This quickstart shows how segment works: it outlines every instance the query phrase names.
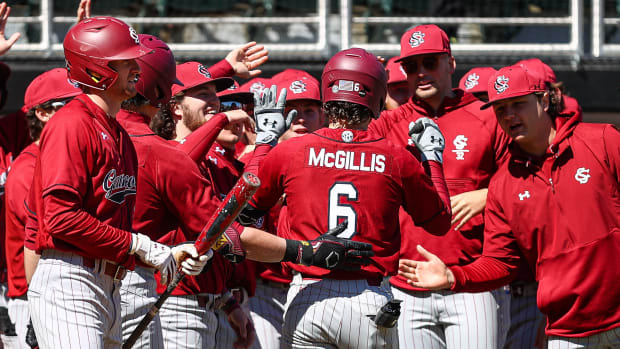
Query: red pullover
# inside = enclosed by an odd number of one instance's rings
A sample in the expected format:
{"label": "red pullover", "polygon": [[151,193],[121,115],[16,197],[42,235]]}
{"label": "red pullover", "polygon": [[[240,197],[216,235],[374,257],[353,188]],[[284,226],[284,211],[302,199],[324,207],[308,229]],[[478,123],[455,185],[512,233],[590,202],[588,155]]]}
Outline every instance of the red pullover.
{"label": "red pullover", "polygon": [[[369,130],[381,135],[395,144],[403,146],[410,144],[408,132],[409,123],[423,117],[429,117],[436,122],[445,138],[445,144],[443,169],[450,196],[487,187],[491,177],[497,170],[499,164],[505,160],[507,154],[506,149],[508,138],[499,126],[492,110],[479,110],[482,103],[471,94],[455,88],[453,98],[446,97],[436,113],[425,102],[412,99],[397,109],[383,112],[380,118],[371,123]],[[423,257],[416,251],[416,245],[422,243],[426,249],[437,255],[448,265],[465,265],[474,261],[482,252],[484,217],[480,215],[475,216],[458,231],[450,229],[446,235],[432,236],[421,227],[415,226],[409,216],[401,208],[400,213],[400,227],[402,232],[401,257],[420,261]],[[391,279],[391,283],[403,289],[419,289],[408,285],[402,277],[396,276]]]}
{"label": "red pullover", "polygon": [[453,290],[476,291],[493,289],[514,277],[520,251],[535,272],[538,283],[538,306],[548,319],[546,335],[573,337],[585,337],[620,326],[620,266],[616,261],[620,244],[620,132],[612,125],[579,123],[580,113],[573,113],[556,119],[556,137],[543,158],[535,158],[525,153],[514,143],[510,146],[511,158],[491,180],[486,210],[485,242],[483,256],[470,265],[451,267],[456,280]]}

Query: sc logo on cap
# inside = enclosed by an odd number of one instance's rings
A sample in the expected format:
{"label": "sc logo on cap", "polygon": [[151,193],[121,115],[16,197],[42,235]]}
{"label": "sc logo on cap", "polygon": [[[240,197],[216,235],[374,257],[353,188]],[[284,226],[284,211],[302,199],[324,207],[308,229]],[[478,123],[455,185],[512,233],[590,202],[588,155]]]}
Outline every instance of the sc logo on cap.
{"label": "sc logo on cap", "polygon": [[503,75],[499,76],[498,76],[494,84],[494,87],[498,94],[502,93],[508,89],[509,88],[508,81],[509,83],[509,78],[508,78]]}
{"label": "sc logo on cap", "polygon": [[424,43],[424,40],[425,34],[420,31],[417,31],[413,33],[412,34],[409,41],[409,42],[412,48],[417,47],[423,43]]}
{"label": "sc logo on cap", "polygon": [[466,90],[469,90],[478,85],[479,83],[480,76],[478,74],[474,73],[473,73],[469,75],[468,75],[466,79],[465,84]]}
{"label": "sc logo on cap", "polygon": [[289,88],[293,93],[297,94],[302,93],[305,91],[306,91],[306,83],[300,80],[296,80],[292,82]]}
{"label": "sc logo on cap", "polygon": [[200,64],[198,67],[198,72],[204,76],[208,79],[211,79],[212,77],[210,73],[207,68]]}

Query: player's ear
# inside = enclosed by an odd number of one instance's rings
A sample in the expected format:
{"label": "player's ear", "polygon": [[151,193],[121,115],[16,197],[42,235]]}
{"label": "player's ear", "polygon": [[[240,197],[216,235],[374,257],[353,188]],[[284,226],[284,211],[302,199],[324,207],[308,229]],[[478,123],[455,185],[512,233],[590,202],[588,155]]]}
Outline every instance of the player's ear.
{"label": "player's ear", "polygon": [[450,74],[454,74],[456,69],[456,62],[453,56],[450,55],[449,58]]}
{"label": "player's ear", "polygon": [[43,124],[47,123],[55,112],[56,111],[46,111],[44,108],[38,107],[35,110],[35,115],[39,121],[40,120]]}
{"label": "player's ear", "polygon": [[171,113],[175,120],[181,120],[183,115],[183,110],[181,104],[182,103],[174,102],[173,102],[171,106]]}

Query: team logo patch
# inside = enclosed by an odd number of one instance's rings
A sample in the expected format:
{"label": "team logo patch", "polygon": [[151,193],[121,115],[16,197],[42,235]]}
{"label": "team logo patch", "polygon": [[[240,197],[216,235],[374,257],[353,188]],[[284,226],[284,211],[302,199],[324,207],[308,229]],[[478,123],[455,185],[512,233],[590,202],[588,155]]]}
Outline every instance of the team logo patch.
{"label": "team logo patch", "polygon": [[478,74],[474,73],[467,75],[467,77],[465,83],[465,89],[468,90],[472,89],[473,88],[479,84],[479,81],[480,77]]}
{"label": "team logo patch", "polygon": [[509,83],[509,78],[508,78],[503,75],[499,76],[498,76],[494,84],[494,87],[498,94],[502,93],[508,89],[509,88],[508,81]]}
{"label": "team logo patch", "polygon": [[204,76],[208,79],[212,79],[212,77],[210,73],[207,68],[200,64],[198,67],[198,73],[202,74]]}
{"label": "team logo patch", "polygon": [[424,41],[425,34],[420,31],[413,32],[409,40],[409,43],[412,48],[420,46]]}
{"label": "team logo patch", "polygon": [[468,138],[467,138],[463,135],[457,135],[454,140],[453,143],[456,149],[451,151],[456,154],[456,160],[465,160],[464,156],[466,152],[469,152],[469,150],[464,148],[468,146],[467,145]]}
{"label": "team logo patch", "polygon": [[230,86],[227,90],[237,90],[238,88],[236,84],[234,84]]}
{"label": "team logo patch", "polygon": [[520,201],[522,201],[527,198],[528,198],[532,197],[530,196],[530,192],[527,190],[526,189],[523,193],[519,193],[518,196]]}
{"label": "team logo patch", "polygon": [[297,80],[293,81],[289,87],[289,88],[293,93],[298,94],[307,91],[306,87],[306,83],[300,80]]}
{"label": "team logo patch", "polygon": [[581,184],[586,184],[591,176],[590,173],[590,169],[587,169],[583,167],[582,167],[578,169],[575,175],[575,180],[579,182]]}
{"label": "team logo patch", "polygon": [[139,37],[137,33],[133,27],[129,27],[129,32],[131,37],[135,42],[138,46],[140,44]]}
{"label": "team logo patch", "polygon": [[346,130],[342,132],[341,137],[343,141],[348,143],[352,142],[354,137],[353,132],[349,130]]}
{"label": "team logo patch", "polygon": [[136,181],[135,176],[131,176],[123,174],[116,175],[116,169],[111,169],[105,176],[102,186],[104,191],[106,192],[105,197],[108,200],[120,205],[124,202],[126,197],[132,195],[136,195]]}

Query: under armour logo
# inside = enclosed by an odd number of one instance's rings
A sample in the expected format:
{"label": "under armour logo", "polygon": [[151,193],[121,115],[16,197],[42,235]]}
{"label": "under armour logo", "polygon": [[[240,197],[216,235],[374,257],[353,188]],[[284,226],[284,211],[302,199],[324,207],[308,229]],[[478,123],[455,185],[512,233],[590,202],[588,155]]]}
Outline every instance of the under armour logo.
{"label": "under armour logo", "polygon": [[184,144],[186,141],[186,139],[183,139],[179,141],[180,144]]}
{"label": "under armour logo", "polygon": [[214,149],[216,150],[214,151],[219,153],[223,156],[225,153],[225,149],[223,149],[218,146]]}
{"label": "under armour logo", "polygon": [[590,170],[583,167],[582,167],[578,169],[575,175],[575,179],[581,184],[584,184],[588,182],[591,175],[589,174]]}
{"label": "under armour logo", "polygon": [[530,198],[530,194],[528,190],[524,191],[523,193],[519,193],[518,196],[520,201],[522,201],[526,198]]}
{"label": "under armour logo", "polygon": [[420,31],[413,32],[410,38],[409,43],[412,48],[417,47],[423,43],[424,43],[424,40],[425,34]]}
{"label": "under armour logo", "polygon": [[478,74],[474,73],[467,75],[467,77],[465,83],[465,89],[468,90],[469,90],[478,85],[479,83],[480,76]]}
{"label": "under armour logo", "polygon": [[[263,126],[268,127],[268,126],[270,122],[268,119],[264,119]],[[275,120],[271,122],[271,128],[275,128],[277,125],[277,121]]]}
{"label": "under armour logo", "polygon": [[209,160],[215,164],[216,166],[217,164],[217,158],[216,158],[209,156],[208,155]]}
{"label": "under armour logo", "polygon": [[509,88],[508,81],[509,83],[509,78],[508,78],[503,75],[502,75],[498,77],[497,78],[494,84],[494,87],[498,94],[503,92],[507,90]]}
{"label": "under armour logo", "polygon": [[101,134],[103,140],[107,140],[109,137],[107,134],[102,131]]}
{"label": "under armour logo", "polygon": [[305,92],[307,90],[306,87],[306,83],[300,80],[297,80],[292,82],[289,88],[293,93],[297,94]]}
{"label": "under armour logo", "polygon": [[431,143],[438,143],[440,146],[443,145],[443,141],[442,138],[436,138],[435,136],[431,135]]}

